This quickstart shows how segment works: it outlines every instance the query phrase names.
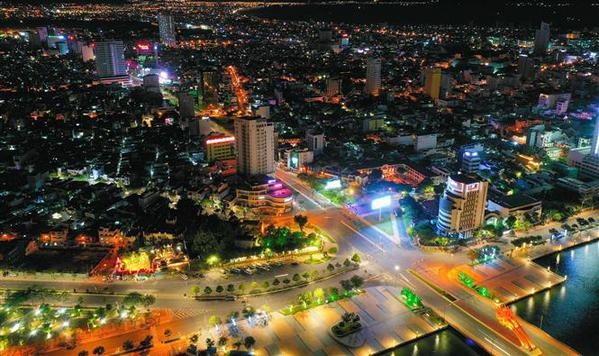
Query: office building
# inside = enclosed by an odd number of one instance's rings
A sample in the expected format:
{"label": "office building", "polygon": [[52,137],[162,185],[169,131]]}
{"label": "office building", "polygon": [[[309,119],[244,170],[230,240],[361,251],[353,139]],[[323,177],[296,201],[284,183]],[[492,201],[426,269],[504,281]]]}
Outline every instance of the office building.
{"label": "office building", "polygon": [[237,170],[238,174],[247,176],[264,175],[270,174],[275,171],[274,146],[274,126],[263,119],[254,117],[235,118],[235,133],[237,153]]}
{"label": "office building", "polygon": [[594,156],[599,157],[599,119],[596,119],[592,137],[591,142],[591,149],[590,154]]}
{"label": "office building", "polygon": [[518,59],[518,72],[520,73],[522,80],[527,80],[534,79],[535,73],[535,65],[534,60],[526,55],[520,55]]}
{"label": "office building", "polygon": [[369,58],[367,62],[366,83],[366,94],[377,97],[380,95],[381,85],[381,58]]}
{"label": "office building", "polygon": [[424,90],[426,94],[430,96],[434,100],[438,100],[440,96],[441,78],[442,76],[441,69],[437,68],[427,68],[424,72],[425,81],[424,86]]}
{"label": "office building", "polygon": [[179,113],[182,120],[187,120],[195,117],[195,110],[194,99],[191,94],[185,92],[181,92],[178,94],[179,108]]}
{"label": "office building", "polygon": [[96,67],[97,75],[101,78],[105,78],[125,76],[127,75],[126,64],[124,57],[124,46],[122,41],[106,41],[102,42],[97,42],[95,50],[96,54]]}
{"label": "office building", "polygon": [[307,164],[312,163],[314,159],[314,152],[306,148],[294,148],[286,152],[287,158],[287,167],[291,170],[296,171],[301,170],[303,166]]}
{"label": "office building", "polygon": [[549,45],[550,37],[550,27],[548,23],[542,22],[540,27],[541,28],[535,31],[534,52],[538,55],[542,55],[546,53],[548,49]]}
{"label": "office building", "polygon": [[160,82],[159,75],[155,74],[148,74],[143,77],[143,83],[142,85],[143,89],[149,92],[160,93]]}
{"label": "office building", "polygon": [[305,140],[308,148],[313,151],[315,156],[323,152],[325,145],[325,138],[324,133],[319,131],[313,130],[307,130],[305,136]]}
{"label": "office building", "polygon": [[474,144],[465,146],[460,149],[460,153],[461,169],[463,173],[472,174],[477,173],[480,168],[480,164],[482,159],[482,155],[484,151],[484,147],[480,144]]}
{"label": "office building", "polygon": [[437,228],[440,233],[444,235],[451,235],[468,236],[470,231],[483,225],[487,198],[488,182],[480,181],[470,176],[460,174],[460,175],[450,175],[447,180],[447,186],[439,203],[439,208],[437,224]]}
{"label": "office building", "polygon": [[83,45],[81,48],[81,54],[83,62],[87,62],[91,61],[95,59],[94,51],[94,47],[91,45]]}
{"label": "office building", "polygon": [[168,46],[172,46],[176,45],[175,24],[172,15],[166,14],[158,14],[158,22],[160,39],[161,43]]}
{"label": "office building", "polygon": [[231,136],[221,135],[211,135],[206,138],[205,143],[206,158],[208,162],[222,161],[235,159],[235,137]]}
{"label": "office building", "polygon": [[341,79],[337,78],[327,78],[326,83],[326,95],[327,99],[328,99],[332,98],[341,94]]}
{"label": "office building", "polygon": [[218,103],[218,97],[219,99],[218,90],[218,73],[216,69],[211,68],[202,70],[198,75],[198,79],[199,93],[198,97],[199,103],[201,108],[211,108],[215,107]]}

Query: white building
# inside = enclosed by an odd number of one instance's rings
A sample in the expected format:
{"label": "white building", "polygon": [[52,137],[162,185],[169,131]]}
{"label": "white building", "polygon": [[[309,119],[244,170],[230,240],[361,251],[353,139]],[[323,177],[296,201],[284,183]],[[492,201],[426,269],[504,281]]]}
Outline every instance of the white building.
{"label": "white building", "polygon": [[369,58],[367,62],[366,83],[366,93],[372,96],[376,97],[380,95],[381,85],[381,58]]}
{"label": "white building", "polygon": [[127,68],[124,56],[124,46],[122,41],[105,41],[103,42],[97,42],[95,50],[96,54],[96,67],[97,75],[101,78],[125,76],[127,75]]}
{"label": "white building", "polygon": [[158,17],[159,32],[160,38],[160,42],[168,46],[172,46],[176,45],[175,24],[172,16],[167,14],[159,14]]}
{"label": "white building", "polygon": [[274,152],[275,148],[274,139],[274,126],[263,119],[254,117],[235,118],[235,133],[237,153],[237,174],[249,176],[272,174],[275,170],[275,165]]}
{"label": "white building", "polygon": [[324,133],[312,130],[306,131],[305,140],[308,147],[311,151],[313,151],[315,156],[323,152],[325,145],[325,138]]}
{"label": "white building", "polygon": [[296,149],[292,149],[286,152],[287,154],[287,167],[292,170],[298,170],[303,166],[307,164],[312,163],[314,159],[314,152],[306,148],[302,149]]}
{"label": "white building", "polygon": [[486,182],[477,180],[472,177],[464,175],[451,175],[447,181],[447,186],[443,195],[439,203],[439,210],[437,224],[438,231],[443,234],[458,234],[463,235],[468,232],[481,226],[484,221],[485,210],[487,198],[488,183]]}
{"label": "white building", "polygon": [[415,151],[421,151],[426,150],[433,149],[437,147],[437,134],[429,134],[427,135],[414,135],[414,147]]}

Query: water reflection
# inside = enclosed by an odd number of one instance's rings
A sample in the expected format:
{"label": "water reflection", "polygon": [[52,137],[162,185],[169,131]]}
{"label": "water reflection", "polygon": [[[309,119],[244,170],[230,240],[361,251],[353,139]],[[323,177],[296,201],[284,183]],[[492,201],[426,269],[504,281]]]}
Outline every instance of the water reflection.
{"label": "water reflection", "polygon": [[[586,355],[596,354],[599,347],[599,339],[594,331],[599,329],[599,241],[573,249],[568,253],[563,253],[543,258],[535,261],[544,267],[553,266],[554,272],[563,276],[567,276],[566,282],[550,290],[520,301],[512,306],[516,313],[533,324],[540,327],[554,337]],[[593,248],[594,243],[597,247]]]}

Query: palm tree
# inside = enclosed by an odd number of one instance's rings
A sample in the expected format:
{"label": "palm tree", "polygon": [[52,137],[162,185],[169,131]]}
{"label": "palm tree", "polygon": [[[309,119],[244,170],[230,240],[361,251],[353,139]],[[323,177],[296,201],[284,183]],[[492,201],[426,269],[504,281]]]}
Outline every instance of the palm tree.
{"label": "palm tree", "polygon": [[152,335],[148,335],[140,342],[140,346],[144,348],[147,348],[151,346],[152,345],[152,341],[153,337]]}
{"label": "palm tree", "polygon": [[197,334],[193,334],[190,338],[190,340],[193,344],[197,343],[198,339],[199,341],[199,336]]}
{"label": "palm tree", "polygon": [[301,215],[295,215],[294,218],[295,223],[296,223],[302,232],[305,225],[307,224],[308,220],[307,216]]}
{"label": "palm tree", "polygon": [[256,341],[252,336],[247,336],[244,340],[244,345],[246,349],[250,350],[255,345]]}
{"label": "palm tree", "polygon": [[96,355],[100,355],[104,354],[105,350],[106,349],[102,346],[100,346],[96,347],[93,351],[93,354]]}
{"label": "palm tree", "polygon": [[128,351],[134,348],[134,345],[132,341],[130,340],[126,340],[123,344],[123,349]]}
{"label": "palm tree", "polygon": [[211,338],[208,338],[204,341],[206,342],[207,348],[211,348],[214,347],[215,343]]}
{"label": "palm tree", "polygon": [[228,338],[225,336],[221,336],[218,341],[218,346],[222,347],[224,349],[228,341]]}

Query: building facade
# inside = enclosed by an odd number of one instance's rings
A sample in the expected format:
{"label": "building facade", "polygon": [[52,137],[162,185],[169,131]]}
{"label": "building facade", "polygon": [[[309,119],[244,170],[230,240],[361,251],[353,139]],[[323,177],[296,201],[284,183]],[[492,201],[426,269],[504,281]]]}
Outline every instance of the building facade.
{"label": "building facade", "polygon": [[127,68],[124,56],[124,46],[122,41],[105,41],[103,42],[97,42],[95,50],[96,56],[96,69],[97,75],[101,78],[118,77],[127,75]]}
{"label": "building facade", "polygon": [[368,95],[377,97],[380,95],[381,85],[381,58],[369,58],[367,62],[366,85],[366,92]]}
{"label": "building facade", "polygon": [[457,234],[461,236],[467,235],[471,231],[483,225],[487,198],[488,183],[465,175],[451,175],[447,181],[447,186],[443,195],[440,201],[437,225],[437,229],[441,234],[448,235],[452,235]]}
{"label": "building facade", "polygon": [[235,134],[237,153],[237,173],[246,176],[265,175],[274,173],[275,169],[275,165],[274,152],[275,148],[274,143],[274,126],[263,119],[254,117],[244,117],[235,119]]}
{"label": "building facade", "polygon": [[213,136],[208,136],[205,142],[206,158],[208,162],[221,161],[235,159],[235,137],[231,136],[219,135],[211,135]]}
{"label": "building facade", "polygon": [[176,45],[176,30],[174,21],[172,15],[166,14],[159,14],[158,17],[159,34],[161,43],[168,46],[172,46]]}

